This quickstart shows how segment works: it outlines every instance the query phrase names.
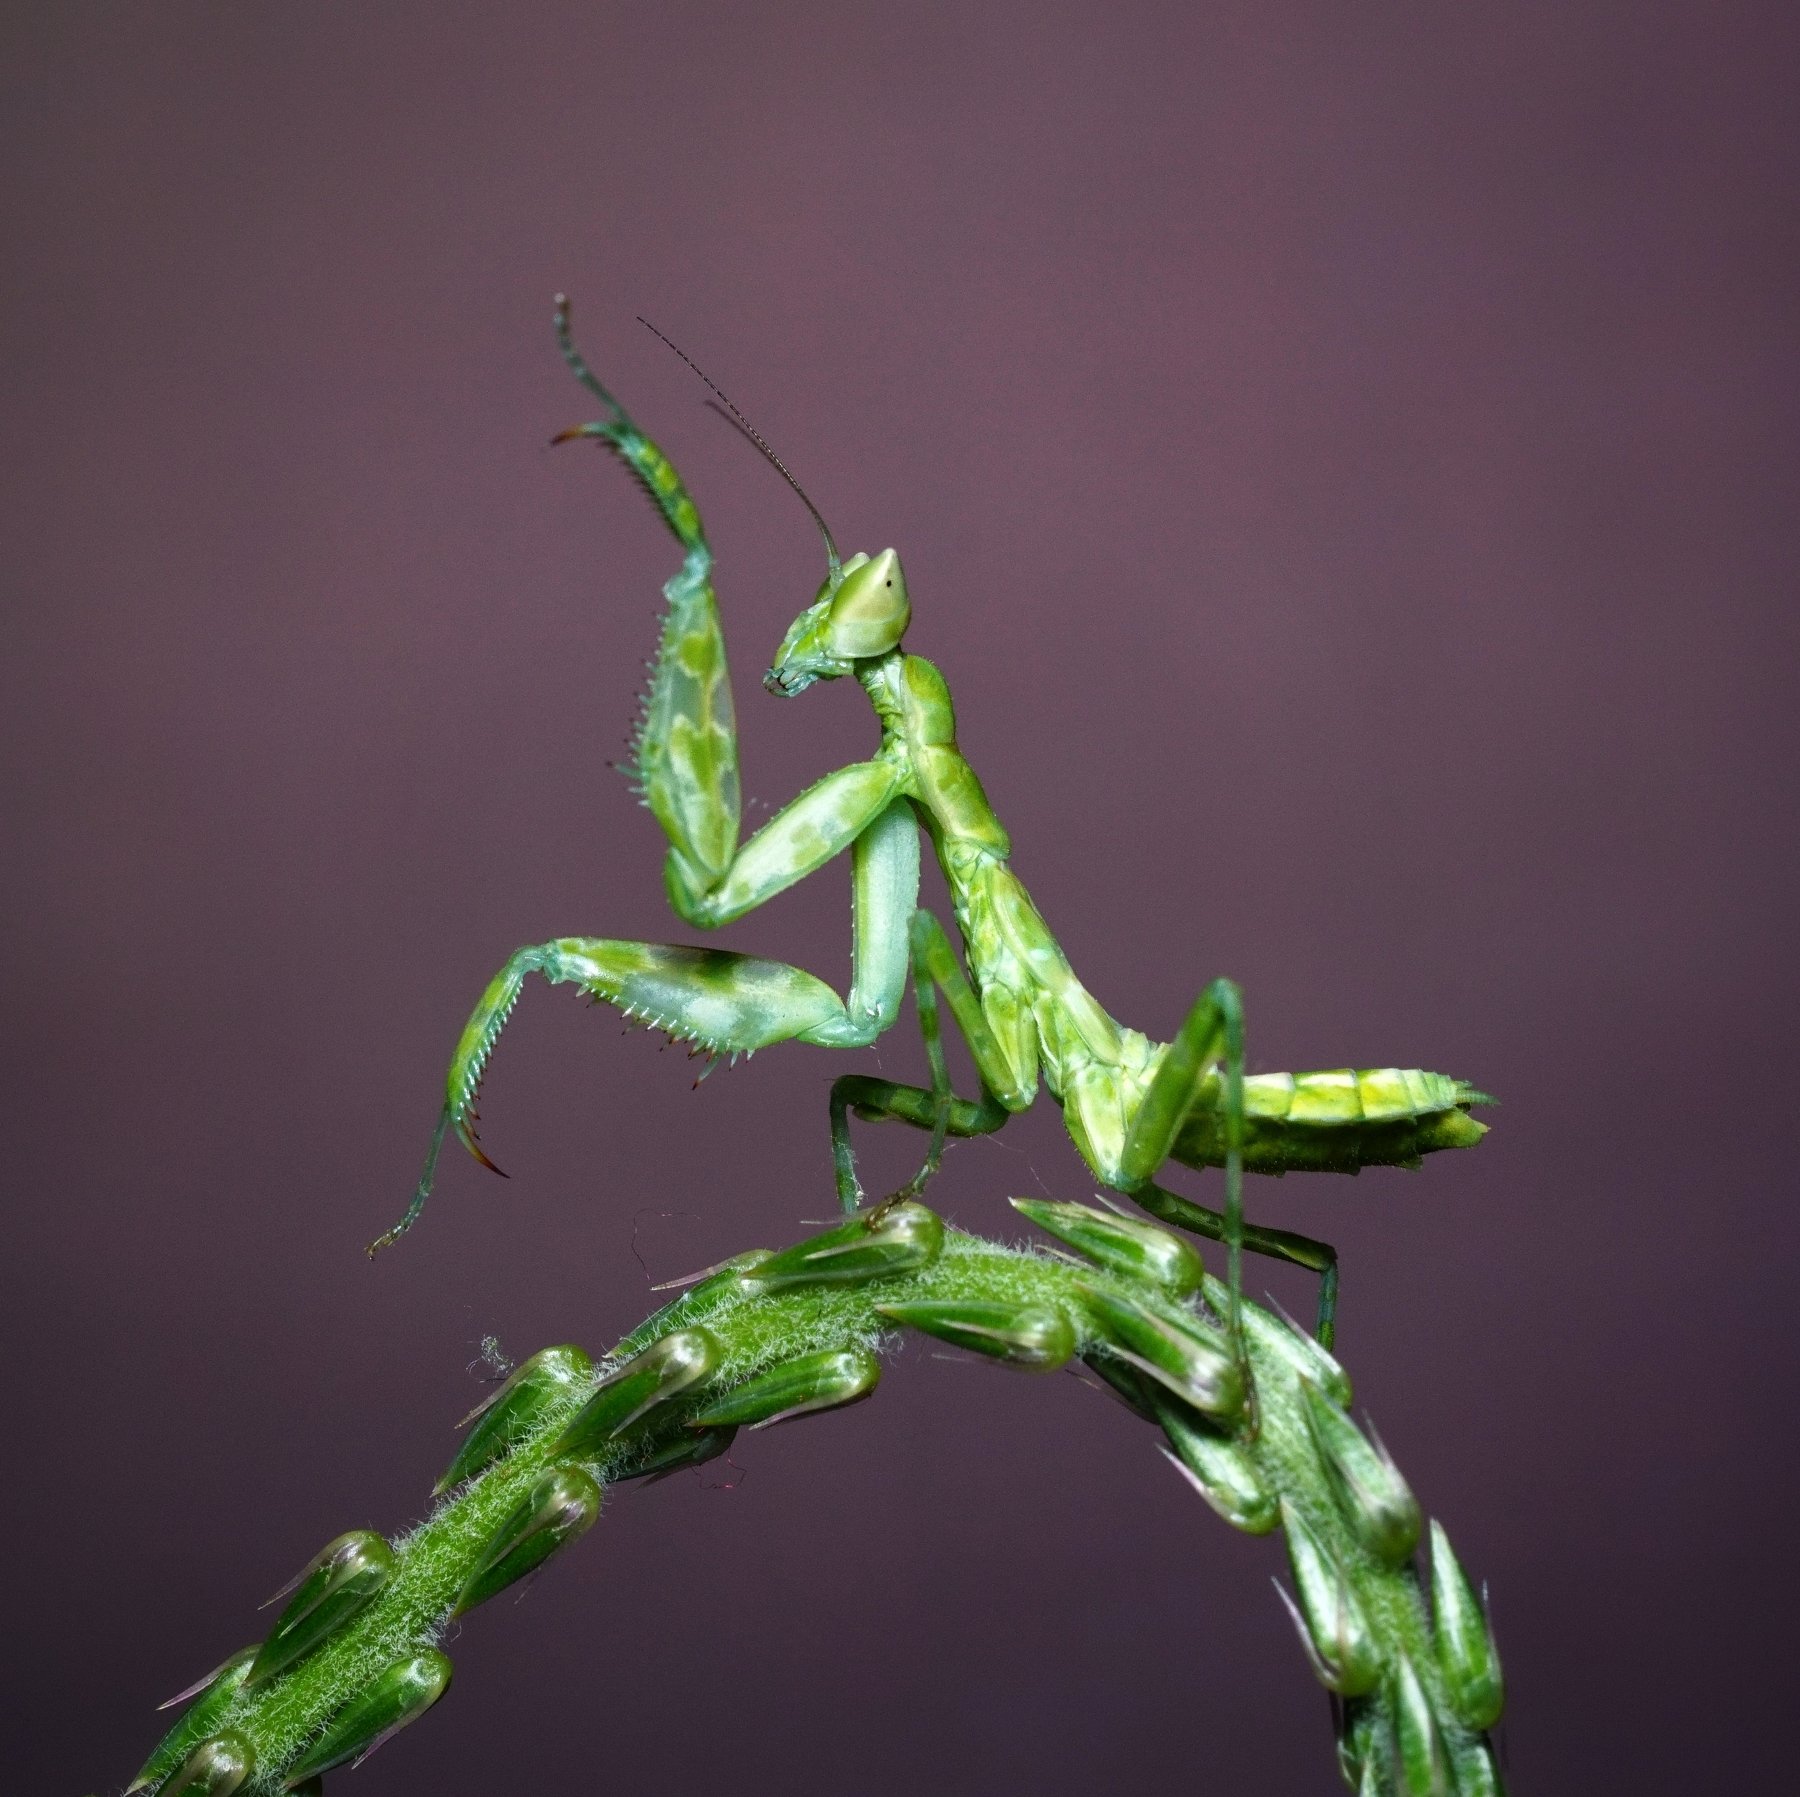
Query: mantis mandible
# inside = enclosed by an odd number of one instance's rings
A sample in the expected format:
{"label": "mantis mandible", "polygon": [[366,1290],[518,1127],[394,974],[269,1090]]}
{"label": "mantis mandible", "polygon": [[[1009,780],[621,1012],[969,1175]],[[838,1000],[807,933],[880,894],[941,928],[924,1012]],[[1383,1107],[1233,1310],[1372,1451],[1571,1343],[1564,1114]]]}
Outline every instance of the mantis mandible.
{"label": "mantis mandible", "polygon": [[[853,891],[852,976],[847,997],[802,968],[727,951],[576,935],[518,949],[490,983],[461,1034],[425,1167],[405,1217],[370,1252],[410,1227],[428,1196],[446,1130],[495,1172],[476,1135],[473,1101],[497,1040],[529,974],[581,987],[591,996],[716,1058],[793,1040],[834,1048],[865,1048],[896,1022],[910,969],[933,1082],[928,1088],[849,1073],[831,1086],[830,1125],[839,1200],[848,1212],[863,1202],[850,1141],[850,1118],[899,1120],[932,1133],[920,1173],[883,1205],[917,1193],[937,1169],[945,1138],[990,1134],[1032,1103],[1041,1080],[1059,1106],[1076,1147],[1099,1180],[1161,1219],[1227,1244],[1234,1297],[1243,1247],[1319,1273],[1318,1337],[1330,1345],[1336,1308],[1337,1255],[1326,1242],[1242,1222],[1241,1174],[1415,1166],[1428,1151],[1471,1146],[1486,1132],[1468,1108],[1491,1100],[1464,1081],[1424,1070],[1388,1068],[1245,1076],[1241,995],[1228,979],[1207,984],[1167,1045],[1114,1021],[1082,985],[1010,864],[1011,842],[958,743],[950,692],[937,668],[902,648],[911,605],[896,551],[841,557],[820,513],[734,406],[729,411],[799,494],[825,539],[827,578],[786,633],[762,684],[773,694],[794,697],[820,681],[853,677],[868,695],[881,731],[874,756],[825,775],[741,843],[736,727],[709,548],[698,512],[675,468],[583,361],[570,336],[567,301],[558,296],[554,328],[568,366],[606,411],[554,440],[589,439],[615,454],[644,487],[684,553],[681,568],[663,587],[667,607],[633,759],[638,789],[669,840],[664,882],[674,911],[690,925],[710,929],[738,919],[848,850]],[[1226,1169],[1223,1214],[1163,1188],[1154,1177],[1167,1162]],[[947,881],[967,971],[941,922],[917,903],[922,829]],[[982,1090],[973,1101],[952,1093],[937,1018],[940,991],[973,1057]]]}

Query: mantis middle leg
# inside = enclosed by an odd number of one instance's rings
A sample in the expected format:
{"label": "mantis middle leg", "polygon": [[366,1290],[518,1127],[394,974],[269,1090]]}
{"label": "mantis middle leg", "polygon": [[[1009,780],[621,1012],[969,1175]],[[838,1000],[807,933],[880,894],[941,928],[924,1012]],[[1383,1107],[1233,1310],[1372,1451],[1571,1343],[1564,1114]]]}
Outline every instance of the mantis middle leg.
{"label": "mantis middle leg", "polygon": [[[1245,1225],[1242,1207],[1243,1151],[1245,1134],[1244,1043],[1241,993],[1233,982],[1219,978],[1203,991],[1167,1050],[1132,1119],[1120,1158],[1118,1187],[1161,1220],[1225,1243],[1233,1338],[1237,1336],[1242,1252],[1245,1248],[1317,1271],[1321,1277],[1316,1334],[1327,1349],[1333,1342],[1338,1281],[1337,1253],[1329,1244],[1291,1232]],[[1218,1110],[1223,1120],[1225,1207],[1221,1214],[1156,1185],[1153,1176],[1168,1158],[1187,1118],[1201,1104]]]}
{"label": "mantis middle leg", "polygon": [[[863,1198],[848,1130],[850,1113],[869,1121],[892,1118],[932,1132],[926,1159],[912,1179],[882,1201],[881,1209],[919,1194],[939,1168],[946,1135],[963,1138],[995,1133],[1021,1104],[1008,1105],[993,1088],[1015,1089],[1016,1083],[940,923],[924,909],[914,912],[909,931],[915,1000],[932,1082],[929,1088],[850,1074],[833,1081],[830,1098],[831,1137],[838,1197],[845,1212],[856,1210]],[[942,987],[977,1062],[983,1090],[979,1102],[958,1098],[952,1089],[942,1044],[936,993]]]}
{"label": "mantis middle leg", "polygon": [[[863,1198],[849,1133],[850,1114],[871,1121],[892,1118],[932,1132],[925,1161],[910,1181],[883,1200],[879,1209],[918,1195],[938,1170],[946,1136],[964,1138],[998,1132],[1010,1115],[1029,1106],[1035,1089],[1035,1067],[1023,1078],[993,1032],[940,922],[923,908],[913,912],[909,934],[915,1000],[932,1082],[929,1088],[848,1074],[833,1082],[830,1107],[831,1132],[838,1196],[844,1211],[856,1210]],[[982,1089],[980,1101],[964,1100],[953,1093],[943,1052],[937,995],[941,989],[976,1063]]]}

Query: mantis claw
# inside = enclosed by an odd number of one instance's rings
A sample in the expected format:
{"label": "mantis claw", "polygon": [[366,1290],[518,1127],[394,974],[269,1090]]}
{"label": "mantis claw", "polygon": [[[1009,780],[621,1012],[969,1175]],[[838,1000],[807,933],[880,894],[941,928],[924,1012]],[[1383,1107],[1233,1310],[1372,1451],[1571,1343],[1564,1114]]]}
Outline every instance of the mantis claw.
{"label": "mantis claw", "polygon": [[481,1146],[475,1131],[469,1124],[459,1120],[455,1126],[457,1136],[469,1153],[483,1166],[503,1178],[511,1177],[491,1159]]}

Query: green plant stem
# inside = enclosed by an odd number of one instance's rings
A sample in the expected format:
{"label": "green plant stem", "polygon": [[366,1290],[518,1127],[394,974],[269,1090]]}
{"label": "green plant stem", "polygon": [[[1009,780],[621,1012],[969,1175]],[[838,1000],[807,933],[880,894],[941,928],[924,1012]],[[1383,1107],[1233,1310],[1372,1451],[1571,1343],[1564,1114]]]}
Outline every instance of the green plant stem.
{"label": "green plant stem", "polygon": [[[398,1660],[438,1642],[462,1592],[504,1522],[551,1466],[577,1465],[601,1484],[629,1477],[693,1433],[688,1419],[759,1373],[822,1349],[891,1347],[899,1336],[877,1304],[950,1303],[1046,1307],[1070,1319],[1082,1354],[1103,1358],[1117,1347],[1096,1307],[1096,1297],[1123,1300],[1178,1328],[1206,1312],[1152,1285],[1038,1250],[1012,1248],[946,1229],[940,1253],[912,1271],[850,1284],[763,1290],[725,1270],[688,1291],[634,1331],[601,1363],[601,1376],[672,1330],[705,1326],[722,1346],[722,1358],[701,1385],[664,1405],[604,1450],[573,1457],[557,1440],[594,1388],[577,1384],[543,1411],[503,1458],[443,1499],[394,1548],[394,1576],[372,1603],[290,1671],[238,1694],[211,1727],[231,1730],[253,1749],[255,1769],[245,1791],[280,1791],[284,1773],[348,1701]],[[1241,1420],[1217,1436],[1238,1450],[1266,1492],[1282,1503],[1291,1536],[1297,1518],[1341,1575],[1367,1623],[1380,1673],[1369,1690],[1340,1701],[1340,1760],[1352,1789],[1420,1797],[1434,1789],[1470,1797],[1500,1788],[1482,1732],[1460,1719],[1441,1644],[1411,1556],[1374,1553],[1322,1445],[1302,1379],[1310,1368],[1328,1383],[1337,1370],[1285,1322],[1248,1303],[1243,1306],[1245,1360],[1253,1396]],[[1131,1368],[1114,1363],[1114,1383],[1137,1388],[1140,1409],[1168,1399]],[[1225,1289],[1209,1278],[1200,1297],[1215,1316],[1224,1314]]]}

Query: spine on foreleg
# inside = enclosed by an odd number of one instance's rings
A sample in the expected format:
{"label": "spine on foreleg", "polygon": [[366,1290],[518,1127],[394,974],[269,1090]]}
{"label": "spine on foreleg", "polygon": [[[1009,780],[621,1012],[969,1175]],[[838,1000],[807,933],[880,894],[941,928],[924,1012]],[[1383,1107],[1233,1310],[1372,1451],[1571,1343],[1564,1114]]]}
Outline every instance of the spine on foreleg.
{"label": "spine on foreleg", "polygon": [[659,645],[634,739],[631,772],[636,788],[671,840],[670,880],[697,894],[714,884],[729,866],[737,845],[741,806],[733,707],[722,634],[710,580],[712,562],[699,514],[671,462],[655,443],[631,427],[607,438],[655,504],[686,553],[682,567],[662,588],[666,604]]}

